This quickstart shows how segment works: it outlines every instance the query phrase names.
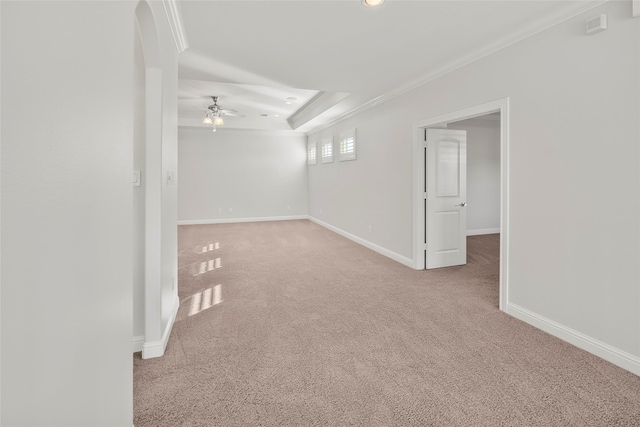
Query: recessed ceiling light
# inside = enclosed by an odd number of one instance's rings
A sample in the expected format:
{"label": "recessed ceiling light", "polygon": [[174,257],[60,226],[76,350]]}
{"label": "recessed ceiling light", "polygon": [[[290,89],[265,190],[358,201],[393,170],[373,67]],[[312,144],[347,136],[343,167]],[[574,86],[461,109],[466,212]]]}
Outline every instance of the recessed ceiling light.
{"label": "recessed ceiling light", "polygon": [[261,114],[262,117],[266,117],[269,115],[267,114]]}
{"label": "recessed ceiling light", "polygon": [[276,118],[280,116],[279,114],[275,114],[274,117],[276,117]]}
{"label": "recessed ceiling light", "polygon": [[293,103],[293,101],[295,101],[298,99],[295,97],[287,97],[285,101],[286,102],[284,103],[289,105]]}
{"label": "recessed ceiling light", "polygon": [[372,7],[379,6],[385,1],[383,0],[363,0],[362,3],[363,5]]}

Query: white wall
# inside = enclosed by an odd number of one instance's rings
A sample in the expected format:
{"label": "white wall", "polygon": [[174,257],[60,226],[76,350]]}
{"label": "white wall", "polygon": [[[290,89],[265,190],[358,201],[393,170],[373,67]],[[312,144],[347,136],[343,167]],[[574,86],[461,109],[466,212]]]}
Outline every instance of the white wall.
{"label": "white wall", "polygon": [[[407,258],[412,258],[412,123],[510,96],[510,111],[509,266],[507,311],[640,374],[640,276],[638,266],[640,243],[640,153],[638,148],[640,107],[640,19],[632,19],[630,2],[609,2],[444,76],[311,136],[333,135],[354,127],[358,130],[358,161],[309,168],[310,215]],[[584,35],[585,20],[600,13],[608,13],[609,30],[592,36]],[[367,233],[366,224],[373,224],[373,233]]]}
{"label": "white wall", "polygon": [[132,325],[132,191],[131,184],[133,117],[132,101],[133,51],[133,2],[50,2],[1,2],[2,14],[2,185],[2,385],[1,423],[5,426],[132,426],[132,366],[131,347]]}
{"label": "white wall", "polygon": [[500,123],[499,118],[491,119],[484,117],[470,119],[448,124],[447,129],[466,130],[467,136],[467,230],[469,235],[495,233],[500,227]]}
{"label": "white wall", "polygon": [[[384,107],[368,111],[309,137],[310,141],[321,141],[329,137],[336,137],[342,132],[357,128],[357,160],[340,162],[335,155],[333,163],[311,165],[308,169],[309,191],[309,215],[315,219],[386,249],[399,257],[412,258],[412,234],[411,197],[412,193],[411,146],[412,137],[411,120],[407,121],[408,127],[403,128],[402,122],[406,120],[402,107],[395,109],[393,100]],[[336,142],[334,150],[339,150]]]}
{"label": "white wall", "polygon": [[198,128],[180,127],[179,132],[179,222],[184,223],[199,223],[261,219],[276,219],[307,216],[306,137],[301,135],[289,135],[265,132],[239,131],[219,129],[215,134],[208,128]]}

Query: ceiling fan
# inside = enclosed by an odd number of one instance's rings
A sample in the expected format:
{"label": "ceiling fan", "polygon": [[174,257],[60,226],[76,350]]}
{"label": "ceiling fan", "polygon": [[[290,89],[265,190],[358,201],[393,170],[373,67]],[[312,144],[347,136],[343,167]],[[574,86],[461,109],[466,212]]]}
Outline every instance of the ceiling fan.
{"label": "ceiling fan", "polygon": [[222,115],[233,116],[239,116],[238,111],[231,109],[225,109],[217,104],[219,97],[217,96],[211,96],[212,100],[213,100],[213,104],[207,107],[207,114],[217,117]]}
{"label": "ceiling fan", "polygon": [[207,107],[205,112],[205,116],[202,123],[205,124],[213,125],[213,132],[215,132],[217,126],[224,126],[224,121],[222,116],[235,116],[242,117],[236,110],[230,109],[225,109],[218,105],[219,96],[211,96],[213,103]]}

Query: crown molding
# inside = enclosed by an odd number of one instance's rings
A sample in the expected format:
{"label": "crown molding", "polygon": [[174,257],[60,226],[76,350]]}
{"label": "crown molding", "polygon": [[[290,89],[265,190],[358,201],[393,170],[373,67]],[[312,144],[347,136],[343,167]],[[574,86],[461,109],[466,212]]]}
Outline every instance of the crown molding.
{"label": "crown molding", "polygon": [[[589,10],[613,0],[591,0],[577,5],[573,4],[543,19],[534,22],[524,27],[518,31],[502,38],[484,48],[473,53],[462,57],[416,80],[374,98],[346,112],[335,117],[329,121],[307,131],[307,135],[318,132],[331,127],[344,120],[390,100],[448,74],[456,70],[497,52],[575,17]],[[634,4],[640,2],[640,0],[633,0]],[[640,12],[636,8],[635,12]]]}
{"label": "crown molding", "polygon": [[178,0],[162,0],[162,3],[165,13],[178,53],[179,54],[186,50],[189,46],[187,36],[184,27],[181,11]]}

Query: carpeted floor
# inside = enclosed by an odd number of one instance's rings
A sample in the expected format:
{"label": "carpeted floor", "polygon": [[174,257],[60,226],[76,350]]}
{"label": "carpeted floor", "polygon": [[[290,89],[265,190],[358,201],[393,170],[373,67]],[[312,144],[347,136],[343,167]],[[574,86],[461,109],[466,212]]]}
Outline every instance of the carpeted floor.
{"label": "carpeted floor", "polygon": [[640,378],[498,311],[498,235],[468,237],[468,265],[428,271],[415,271],[356,244],[309,221],[275,222],[180,226],[179,283],[181,306],[164,358],[145,360],[134,354],[134,410],[136,427],[259,426],[640,426]]}

